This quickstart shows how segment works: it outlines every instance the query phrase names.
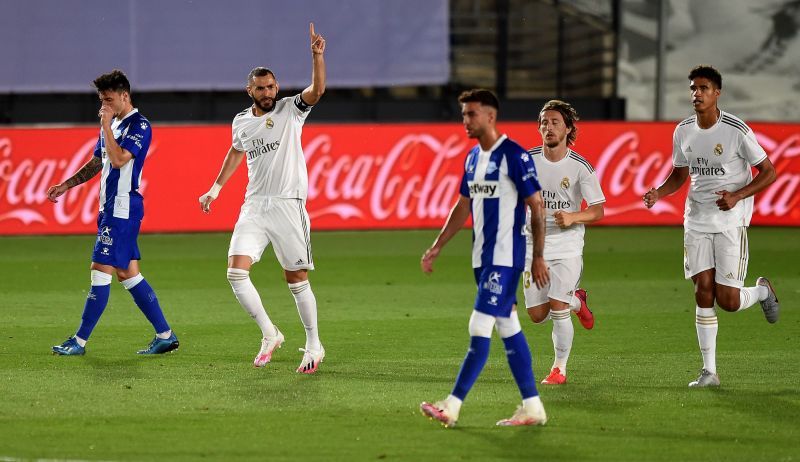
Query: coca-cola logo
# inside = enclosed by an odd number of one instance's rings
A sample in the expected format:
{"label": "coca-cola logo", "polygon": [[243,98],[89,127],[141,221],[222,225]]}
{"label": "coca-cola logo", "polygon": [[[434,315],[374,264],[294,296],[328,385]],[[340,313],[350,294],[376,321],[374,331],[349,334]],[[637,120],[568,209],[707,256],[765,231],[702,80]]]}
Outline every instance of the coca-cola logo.
{"label": "coca-cola logo", "polygon": [[[602,151],[596,166],[596,171],[607,200],[604,214],[609,217],[636,210],[646,210],[641,198],[650,188],[658,186],[664,182],[672,170],[672,155],[658,150],[642,152],[640,145],[640,132],[628,130],[615,137]],[[758,194],[755,199],[755,212],[760,215],[781,217],[787,215],[799,202],[797,192],[800,185],[800,173],[789,170],[794,158],[800,156],[800,135],[795,134],[783,140],[776,140],[764,134],[756,133],[759,143],[766,151],[778,174],[777,180],[764,191]],[[683,214],[681,209],[668,200],[659,200],[649,212],[656,215],[665,213],[679,216]]]}
{"label": "coca-cola logo", "polygon": [[[23,158],[19,160],[14,156],[12,140],[8,138],[0,138],[0,222],[17,221],[25,225],[37,224],[49,225],[53,222],[59,225],[67,225],[76,223],[89,224],[95,221],[98,209],[99,177],[70,189],[67,193],[58,198],[58,202],[49,207],[50,202],[47,198],[47,190],[51,186],[65,181],[73,175],[91,158],[97,139],[89,139],[82,144],[70,155],[62,157]],[[139,191],[144,191],[146,183],[143,179]],[[156,149],[151,147],[150,156]]]}
{"label": "coca-cola logo", "polygon": [[[334,215],[342,219],[356,218],[361,219],[370,218],[379,220],[394,219],[402,220],[412,217],[420,219],[445,219],[453,205],[461,179],[462,160],[466,149],[466,140],[456,135],[449,135],[443,141],[427,133],[416,133],[403,136],[385,153],[373,153],[365,152],[356,154],[336,152],[331,135],[325,134],[316,136],[307,143],[304,149],[308,165],[309,179],[308,199],[312,207],[310,211],[311,218]],[[358,202],[366,202],[367,207],[359,206]]]}

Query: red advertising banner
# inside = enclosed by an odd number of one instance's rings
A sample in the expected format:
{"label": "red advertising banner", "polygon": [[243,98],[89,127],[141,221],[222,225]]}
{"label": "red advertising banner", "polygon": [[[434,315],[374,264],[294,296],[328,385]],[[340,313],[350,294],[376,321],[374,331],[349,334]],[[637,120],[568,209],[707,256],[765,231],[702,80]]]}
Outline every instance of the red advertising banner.
{"label": "red advertising banner", "polygon": [[[443,224],[456,197],[465,154],[475,142],[466,138],[461,124],[395,124],[307,125],[302,136],[309,174],[309,211],[314,230],[438,228]],[[89,159],[98,133],[97,127],[68,128],[0,128],[0,235],[94,233],[99,187],[98,178],[69,191],[54,204],[46,199],[47,188],[68,178]],[[140,190],[145,197],[144,232],[231,231],[242,203],[247,176],[245,164],[225,187],[208,216],[200,211],[198,197],[210,188],[230,144],[230,129],[228,125],[187,126],[155,126]],[[663,200],[650,210],[644,208],[640,197],[652,186],[660,184],[670,172],[673,123],[582,122],[575,149],[594,165],[607,199],[605,217],[600,223],[607,225],[681,225],[686,189]],[[752,128],[778,171],[778,181],[756,197],[753,224],[799,226],[798,193],[800,186],[800,124],[753,124]],[[500,129],[525,147],[540,145],[535,123],[500,123]]]}

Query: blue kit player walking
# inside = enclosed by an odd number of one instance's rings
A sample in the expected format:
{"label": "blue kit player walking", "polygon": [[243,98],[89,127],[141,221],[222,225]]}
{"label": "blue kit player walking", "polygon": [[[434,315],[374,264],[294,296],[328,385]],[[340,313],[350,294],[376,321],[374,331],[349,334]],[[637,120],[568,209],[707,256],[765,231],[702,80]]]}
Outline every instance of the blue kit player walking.
{"label": "blue kit player walking", "polygon": [[51,348],[56,355],[84,355],[86,343],[108,303],[111,281],[114,274],[131,295],[137,305],[154,327],[156,335],[149,345],[138,354],[161,354],[178,348],[179,342],[165,319],[154,291],[139,271],[140,254],[137,241],[140,226],[144,213],[142,196],[138,191],[145,159],[150,145],[152,133],[150,122],[132,106],[130,83],[124,73],[118,70],[97,77],[94,82],[101,104],[99,114],[101,130],[92,158],[77,173],[62,183],[50,187],[47,192],[48,199],[54,202],[69,189],[83,183],[101,173],[97,238],[92,255],[91,272],[91,286],[87,296],[80,326],[76,334],[60,345]]}
{"label": "blue kit player walking", "polygon": [[443,400],[434,403],[424,402],[419,406],[423,414],[439,421],[447,427],[455,426],[463,400],[477,379],[488,357],[492,332],[495,326],[504,343],[509,365],[522,397],[522,404],[511,417],[497,422],[500,426],[544,425],[547,417],[536,387],[530,351],[514,307],[518,282],[525,267],[526,241],[524,233],[527,206],[532,212],[533,256],[530,270],[537,286],[542,287],[549,282],[549,274],[543,258],[544,238],[544,218],[543,203],[534,163],[524,148],[498,132],[495,125],[499,106],[496,96],[488,90],[476,89],[461,94],[458,100],[461,105],[463,121],[468,137],[480,142],[468,153],[458,199],[434,244],[424,254],[421,261],[422,271],[432,273],[434,262],[447,242],[460,230],[471,212],[473,220],[473,239],[472,264],[477,284],[477,296],[469,323],[470,345],[451,394]]}

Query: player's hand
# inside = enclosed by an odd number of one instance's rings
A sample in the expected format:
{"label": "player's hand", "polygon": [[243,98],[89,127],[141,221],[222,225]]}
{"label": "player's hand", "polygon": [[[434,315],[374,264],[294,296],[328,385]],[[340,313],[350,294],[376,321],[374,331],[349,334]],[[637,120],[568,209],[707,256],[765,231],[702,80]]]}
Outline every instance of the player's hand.
{"label": "player's hand", "polygon": [[207,214],[210,213],[210,209],[211,203],[216,199],[207,194],[199,197],[200,206],[202,211]]}
{"label": "player's hand", "polygon": [[212,186],[210,190],[206,193],[200,196],[199,199],[201,210],[205,213],[210,213],[210,207],[211,203],[217,198],[222,186],[215,182]]}
{"label": "player's hand", "polygon": [[545,261],[543,257],[534,257],[531,268],[531,273],[534,281],[538,289],[541,289],[548,285],[550,280],[549,275],[549,271]]}
{"label": "player's hand", "polygon": [[309,28],[310,36],[311,50],[313,55],[322,55],[325,50],[326,40],[319,34],[315,34],[314,24],[310,22],[310,30]]}
{"label": "player's hand", "polygon": [[47,191],[47,197],[51,202],[56,203],[58,202],[57,198],[65,193],[69,188],[62,182],[61,184],[50,186]]}
{"label": "player's hand", "polygon": [[560,228],[565,229],[569,227],[574,224],[574,220],[573,215],[569,212],[564,211],[560,210],[554,213],[554,218],[555,222]]}
{"label": "player's hand", "polygon": [[651,188],[648,192],[643,195],[644,204],[648,209],[653,207],[653,206],[659,199],[659,194],[655,188]]}
{"label": "player's hand", "polygon": [[440,253],[440,249],[432,247],[428,249],[423,255],[420,262],[422,271],[427,274],[433,273],[433,263]]}
{"label": "player's hand", "polygon": [[113,118],[113,112],[110,106],[103,104],[99,110],[98,115],[100,119],[101,125],[105,127],[110,126]]}
{"label": "player's hand", "polygon": [[725,211],[729,211],[735,207],[739,200],[738,196],[726,190],[716,191],[715,194],[720,196],[716,203],[720,210]]}

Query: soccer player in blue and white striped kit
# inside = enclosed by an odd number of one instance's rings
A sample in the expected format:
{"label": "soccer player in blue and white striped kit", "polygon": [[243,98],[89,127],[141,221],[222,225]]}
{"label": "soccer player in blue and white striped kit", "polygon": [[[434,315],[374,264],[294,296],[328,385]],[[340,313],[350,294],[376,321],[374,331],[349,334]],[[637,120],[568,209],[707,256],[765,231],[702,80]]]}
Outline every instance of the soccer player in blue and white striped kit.
{"label": "soccer player in blue and white striped kit", "polygon": [[515,310],[517,284],[525,267],[526,241],[524,234],[527,206],[532,210],[531,224],[533,237],[533,258],[530,270],[537,287],[548,284],[549,274],[543,258],[544,238],[544,219],[543,202],[533,160],[522,147],[497,131],[496,124],[499,102],[492,92],[481,88],[462,93],[458,100],[461,105],[463,121],[468,137],[480,142],[467,155],[459,197],[434,244],[422,255],[421,266],[425,273],[432,272],[434,262],[447,242],[460,230],[471,212],[473,220],[473,240],[472,263],[477,284],[477,296],[469,323],[470,345],[450,396],[435,403],[423,402],[420,407],[423,414],[440,421],[447,427],[455,426],[462,402],[477,379],[488,357],[492,332],[495,326],[504,343],[510,368],[522,396],[522,404],[510,418],[497,421],[498,426],[545,425],[547,417],[536,387],[530,351]]}
{"label": "soccer player in blue and white striped kit", "polygon": [[69,189],[83,183],[101,173],[97,238],[92,255],[91,272],[91,286],[87,296],[80,326],[76,334],[61,344],[51,347],[56,355],[85,355],[85,345],[108,303],[112,278],[114,274],[132,296],[136,304],[153,326],[156,334],[151,343],[138,354],[162,354],[178,348],[179,342],[165,319],[154,291],[139,271],[140,254],[137,242],[139,230],[144,213],[143,198],[139,191],[143,166],[149,149],[152,135],[150,122],[132,106],[130,83],[122,71],[114,70],[97,78],[93,82],[102,105],[98,114],[100,121],[100,134],[91,159],[74,175],[65,181],[48,189],[48,199],[54,202]]}

